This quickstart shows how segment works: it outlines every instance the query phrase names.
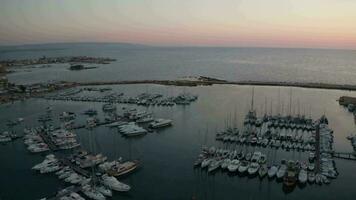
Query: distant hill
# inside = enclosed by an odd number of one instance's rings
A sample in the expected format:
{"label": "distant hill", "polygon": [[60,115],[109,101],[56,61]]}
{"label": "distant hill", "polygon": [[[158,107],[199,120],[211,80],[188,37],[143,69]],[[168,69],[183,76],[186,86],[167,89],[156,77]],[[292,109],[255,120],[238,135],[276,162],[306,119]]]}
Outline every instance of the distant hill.
{"label": "distant hill", "polygon": [[126,43],[47,43],[45,44],[28,44],[24,45],[4,46],[0,46],[0,52],[22,51],[35,51],[52,50],[56,50],[74,48],[79,49],[84,48],[88,49],[89,48],[128,48],[126,49],[133,48],[146,48],[150,47],[150,46],[138,44]]}

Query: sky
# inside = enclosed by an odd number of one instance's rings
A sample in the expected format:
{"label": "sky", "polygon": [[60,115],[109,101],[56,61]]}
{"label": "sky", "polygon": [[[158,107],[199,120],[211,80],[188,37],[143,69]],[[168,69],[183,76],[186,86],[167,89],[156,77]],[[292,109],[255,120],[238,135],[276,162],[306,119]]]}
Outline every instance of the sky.
{"label": "sky", "polygon": [[0,45],[9,45],[43,43],[84,42],[124,42],[164,46],[227,46],[268,47],[329,48],[356,49],[356,0],[0,0]]}

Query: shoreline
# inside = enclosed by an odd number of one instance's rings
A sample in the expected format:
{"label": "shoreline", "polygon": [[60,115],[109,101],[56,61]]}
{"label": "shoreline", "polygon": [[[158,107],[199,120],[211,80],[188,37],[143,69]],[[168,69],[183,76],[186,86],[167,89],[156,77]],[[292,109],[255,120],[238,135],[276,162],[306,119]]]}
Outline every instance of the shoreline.
{"label": "shoreline", "polygon": [[[189,87],[204,86],[221,85],[260,86],[283,87],[294,87],[314,89],[341,90],[356,91],[356,85],[327,84],[323,83],[310,83],[288,82],[282,82],[260,81],[229,81],[206,77],[201,76],[194,80],[143,80],[121,81],[104,81],[82,82],[59,82],[60,84],[56,85],[52,85],[50,89],[48,88],[43,88],[47,90],[33,91],[29,93],[8,93],[0,96],[0,104],[3,104],[20,100],[24,100],[29,98],[42,97],[42,96],[56,91],[83,86],[93,86],[116,85],[121,85],[144,84],[153,84],[171,86],[184,86]],[[35,84],[25,86],[30,88]],[[14,85],[12,86],[19,87]]]}

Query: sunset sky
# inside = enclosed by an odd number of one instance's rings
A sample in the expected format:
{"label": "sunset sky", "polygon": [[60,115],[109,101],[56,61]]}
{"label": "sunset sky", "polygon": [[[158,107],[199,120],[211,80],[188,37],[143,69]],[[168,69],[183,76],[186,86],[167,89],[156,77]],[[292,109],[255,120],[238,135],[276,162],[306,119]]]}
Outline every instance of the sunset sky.
{"label": "sunset sky", "polygon": [[0,0],[0,45],[66,42],[124,42],[170,46],[246,46],[338,48],[356,49],[356,0]]}

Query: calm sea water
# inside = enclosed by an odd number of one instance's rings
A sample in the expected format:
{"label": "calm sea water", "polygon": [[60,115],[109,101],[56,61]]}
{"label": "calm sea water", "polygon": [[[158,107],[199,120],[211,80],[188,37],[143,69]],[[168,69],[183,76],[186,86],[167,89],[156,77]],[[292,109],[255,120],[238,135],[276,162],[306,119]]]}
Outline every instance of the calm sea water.
{"label": "calm sea water", "polygon": [[[216,130],[224,128],[226,120],[234,116],[236,109],[236,125],[240,127],[250,104],[252,87],[246,86],[231,86],[221,85],[217,86],[188,88],[153,85],[125,85],[113,87],[115,91],[133,95],[143,92],[157,92],[168,95],[176,94],[184,91],[199,95],[198,101],[188,106],[160,107],[151,107],[147,109],[159,117],[174,119],[174,126],[155,133],[150,133],[143,137],[128,139],[122,137],[115,130],[104,127],[97,128],[91,133],[84,129],[76,131],[79,140],[85,148],[89,149],[89,136],[96,141],[94,151],[105,153],[111,160],[119,157],[128,158],[138,158],[142,160],[143,166],[140,170],[126,178],[120,180],[131,185],[133,189],[126,194],[115,193],[114,199],[191,199],[193,195],[198,199],[309,199],[354,199],[356,193],[353,189],[356,176],[354,172],[356,161],[336,160],[337,169],[341,175],[329,185],[308,185],[304,188],[296,187],[293,192],[287,194],[283,192],[281,183],[253,178],[234,176],[219,172],[214,175],[207,175],[206,171],[194,170],[192,165],[203,144],[224,147],[214,140]],[[5,199],[37,199],[55,192],[65,184],[53,175],[41,175],[29,169],[35,164],[41,161],[44,155],[34,155],[27,152],[22,141],[18,141],[5,145],[0,145],[0,177],[0,198]],[[299,113],[318,118],[324,113],[328,116],[335,138],[334,148],[338,151],[351,151],[351,145],[345,137],[355,129],[352,115],[339,105],[336,99],[341,95],[356,95],[354,92],[331,90],[307,89],[293,88],[292,112],[297,113],[297,101],[300,105]],[[78,113],[91,107],[101,110],[102,103],[89,103],[54,101],[48,101],[40,99],[33,99],[26,101],[0,107],[0,120],[3,131],[5,119],[25,118],[24,124],[16,128],[20,131],[25,126],[32,126],[38,124],[36,120],[38,115],[44,112],[47,106],[53,106],[55,116],[64,111],[73,111]],[[284,107],[289,105],[290,88],[264,87],[255,87],[255,103],[258,114],[262,115],[265,111],[264,106],[267,97],[268,113],[272,102],[272,111],[275,115],[282,105],[277,106],[279,89]],[[307,153],[268,149],[260,149],[267,154],[270,163],[284,158],[302,160],[307,158]],[[225,147],[252,151],[257,149],[232,145]],[[82,122],[86,119],[79,115],[77,122]],[[118,111],[121,112],[121,107],[126,105],[118,104]],[[137,107],[143,110],[147,107]],[[103,117],[101,111],[98,116]]]}
{"label": "calm sea water", "polygon": [[[354,182],[356,176],[354,172],[356,161],[335,160],[340,176],[329,185],[308,185],[302,188],[296,187],[293,192],[287,194],[282,191],[282,184],[265,179],[261,181],[257,178],[251,179],[247,177],[229,176],[225,173],[218,172],[214,175],[207,175],[206,171],[193,170],[193,163],[203,144],[224,147],[214,140],[215,131],[224,128],[227,120],[236,114],[236,125],[241,128],[244,116],[250,106],[252,86],[234,86],[222,85],[189,88],[154,85],[123,85],[113,87],[114,91],[123,92],[128,95],[135,95],[144,92],[160,93],[167,95],[177,94],[184,91],[199,95],[199,100],[189,106],[157,107],[147,108],[158,117],[174,119],[174,126],[155,133],[150,133],[143,137],[128,139],[124,138],[113,129],[98,127],[91,133],[86,130],[77,130],[78,138],[84,148],[89,149],[89,136],[95,140],[94,151],[103,153],[111,159],[121,157],[142,159],[143,167],[135,173],[120,180],[131,185],[133,190],[125,194],[116,193],[112,199],[159,199],[191,199],[194,195],[198,200],[229,199],[334,199],[339,198],[347,200],[355,199]],[[103,65],[96,69],[74,72],[67,70],[68,65],[56,65],[49,68],[29,68],[9,75],[9,79],[18,83],[31,83],[49,80],[87,81],[98,80],[172,79],[184,76],[203,75],[232,80],[265,80],[319,82],[356,84],[356,52],[339,50],[271,49],[241,48],[158,48],[124,45],[90,45],[71,46],[65,45],[10,49],[0,49],[0,59],[17,58],[32,58],[42,56],[68,56],[79,55],[114,57],[118,61],[108,65]],[[45,154],[39,155],[28,153],[21,139],[6,145],[0,145],[0,199],[38,199],[52,194],[66,185],[54,175],[41,175],[31,170],[32,166],[42,161]],[[331,90],[292,88],[292,112],[309,115],[316,119],[325,113],[329,119],[330,125],[334,130],[334,150],[349,152],[353,149],[346,137],[349,133],[355,131],[353,116],[338,104],[337,99],[342,95],[351,95],[356,96],[356,92]],[[49,105],[54,108],[54,116],[64,111],[81,112],[86,109],[93,107],[100,111],[102,103],[89,103],[54,101],[48,101],[40,99],[31,99],[26,101],[0,106],[0,131],[8,129],[5,125],[7,119],[25,118],[25,123],[15,128],[20,134],[25,126],[38,126],[37,118]],[[255,107],[259,115],[265,114],[265,99],[267,99],[268,111],[275,114],[284,107],[284,114],[288,114],[290,88],[266,87],[255,87]],[[286,152],[282,150],[261,149],[268,157],[269,162],[278,161],[283,158],[304,160],[308,154],[301,152]],[[231,145],[225,147],[253,151],[258,149]],[[77,123],[84,122],[85,118],[78,114]],[[278,94],[280,90],[282,104],[278,105]],[[118,104],[119,111],[126,105]],[[103,112],[98,114],[103,119]],[[147,107],[137,107],[143,110]]]}
{"label": "calm sea water", "polygon": [[118,60],[108,65],[102,65],[95,69],[73,72],[68,70],[68,65],[55,65],[50,68],[21,70],[20,72],[9,75],[10,80],[22,83],[30,83],[48,80],[89,81],[112,80],[162,79],[173,79],[185,76],[202,75],[231,80],[278,81],[335,83],[342,84],[356,84],[356,51],[346,50],[295,49],[246,48],[192,48],[152,47],[108,44],[104,45],[90,44],[79,44],[73,45],[65,44],[59,45],[48,45],[19,47],[14,49],[0,48],[0,60],[11,58],[37,58],[43,56],[101,56],[114,58]]}

